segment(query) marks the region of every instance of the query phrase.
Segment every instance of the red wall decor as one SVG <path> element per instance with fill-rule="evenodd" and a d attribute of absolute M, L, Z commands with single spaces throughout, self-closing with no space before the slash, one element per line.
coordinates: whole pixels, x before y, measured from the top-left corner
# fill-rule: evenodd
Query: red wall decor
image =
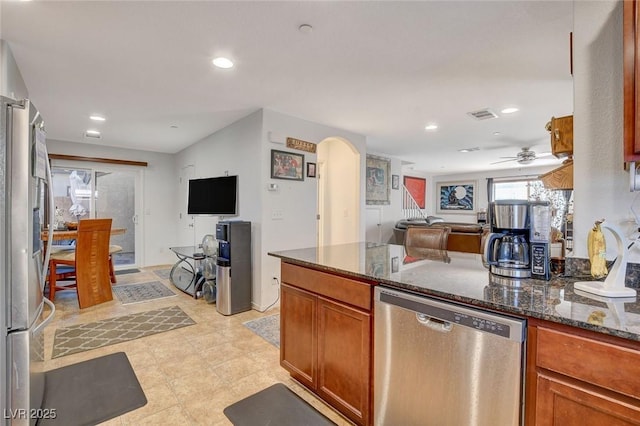
<path fill-rule="evenodd" d="M 422 178 L 408 176 L 404 176 L 403 182 L 408 191 L 417 203 L 420 209 L 425 209 L 426 189 L 426 179 Z"/>

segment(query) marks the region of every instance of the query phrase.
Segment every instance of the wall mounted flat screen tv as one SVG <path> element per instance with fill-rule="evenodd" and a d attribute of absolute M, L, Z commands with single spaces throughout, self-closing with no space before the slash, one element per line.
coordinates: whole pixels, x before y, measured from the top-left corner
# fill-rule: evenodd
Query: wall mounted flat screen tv
<path fill-rule="evenodd" d="M 188 208 L 187 213 L 191 215 L 203 214 L 218 215 L 237 215 L 237 176 L 223 176 L 217 177 L 189 180 Z"/>

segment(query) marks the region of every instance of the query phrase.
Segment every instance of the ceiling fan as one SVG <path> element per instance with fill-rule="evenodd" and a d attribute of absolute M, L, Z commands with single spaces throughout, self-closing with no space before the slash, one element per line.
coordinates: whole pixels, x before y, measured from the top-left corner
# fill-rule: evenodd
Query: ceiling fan
<path fill-rule="evenodd" d="M 552 157 L 551 153 L 544 153 L 538 156 L 535 151 L 533 151 L 529 148 L 522 148 L 520 152 L 519 151 L 515 157 L 499 157 L 506 160 L 503 160 L 491 163 L 491 164 L 495 164 L 512 161 L 516 161 L 520 164 L 529 164 L 535 160 L 540 159 L 546 157 Z"/>

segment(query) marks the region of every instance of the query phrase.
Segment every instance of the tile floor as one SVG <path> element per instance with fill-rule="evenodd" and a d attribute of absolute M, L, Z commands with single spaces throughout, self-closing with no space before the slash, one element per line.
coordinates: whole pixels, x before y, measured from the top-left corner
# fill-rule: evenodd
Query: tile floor
<path fill-rule="evenodd" d="M 224 316 L 216 312 L 215 305 L 208 304 L 202 299 L 196 300 L 174 288 L 168 280 L 159 278 L 153 269 L 165 269 L 169 266 L 140 269 L 140 273 L 118 275 L 118 284 L 140 283 L 159 280 L 176 292 L 178 296 L 123 306 L 115 297 L 113 301 L 82 310 L 78 308 L 75 291 L 56 292 L 56 314 L 54 320 L 45 330 L 45 369 L 52 369 L 119 351 L 125 351 L 149 401 L 145 406 L 103 423 L 103 425 L 231 425 L 222 411 L 226 406 L 278 382 L 283 383 L 340 426 L 351 424 L 291 379 L 288 374 L 279 364 L 279 349 L 241 325 L 248 320 L 278 313 L 277 307 L 261 313 L 254 310 L 230 316 Z M 55 329 L 173 305 L 179 306 L 198 324 L 119 344 L 57 358 L 51 359 Z"/>

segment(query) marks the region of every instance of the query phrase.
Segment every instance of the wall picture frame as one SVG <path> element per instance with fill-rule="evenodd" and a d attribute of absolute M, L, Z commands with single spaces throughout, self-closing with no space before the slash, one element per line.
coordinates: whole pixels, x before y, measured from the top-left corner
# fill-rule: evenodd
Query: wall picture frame
<path fill-rule="evenodd" d="M 304 181 L 304 156 L 305 155 L 291 152 L 276 150 L 271 150 L 271 178 L 276 179 L 281 179 L 299 181 Z"/>
<path fill-rule="evenodd" d="M 436 186 L 437 202 L 436 213 L 475 213 L 476 209 L 476 196 L 477 182 L 473 181 L 461 181 L 457 182 L 438 182 Z"/>
<path fill-rule="evenodd" d="M 392 175 L 392 189 L 397 190 L 399 189 L 399 175 Z"/>
<path fill-rule="evenodd" d="M 399 272 L 399 257 L 396 256 L 391 258 L 391 271 L 392 273 L 396 273 Z"/>
<path fill-rule="evenodd" d="M 373 155 L 367 155 L 366 160 L 366 205 L 390 205 L 390 159 Z"/>
<path fill-rule="evenodd" d="M 366 243 L 365 252 L 365 269 L 367 273 L 379 278 L 388 277 L 389 273 L 390 260 L 389 257 L 389 246 L 385 244 L 370 243 Z"/>
<path fill-rule="evenodd" d="M 307 164 L 306 173 L 307 177 L 314 178 L 316 177 L 316 163 L 307 162 Z"/>
<path fill-rule="evenodd" d="M 420 209 L 425 209 L 426 199 L 426 179 L 424 178 L 409 176 L 403 176 L 403 183 L 409 193 L 416 202 Z"/>

